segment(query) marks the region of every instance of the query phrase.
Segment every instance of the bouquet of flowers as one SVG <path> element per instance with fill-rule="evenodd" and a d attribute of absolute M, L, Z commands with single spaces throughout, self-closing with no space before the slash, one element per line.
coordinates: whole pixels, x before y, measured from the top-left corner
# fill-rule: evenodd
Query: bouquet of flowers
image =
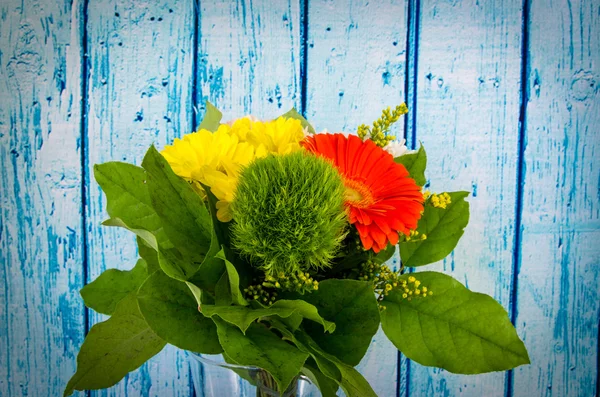
<path fill-rule="evenodd" d="M 451 277 L 437 272 L 405 272 L 443 259 L 455 248 L 469 220 L 468 192 L 424 192 L 426 156 L 423 146 L 412 152 L 390 135 L 390 126 L 408 111 L 405 105 L 386 110 L 371 126 L 360 125 L 356 134 L 318 133 L 295 109 L 272 121 L 260 121 L 248 116 L 222 125 L 220 112 L 208 102 L 206 115 L 198 130 L 175 141 L 160 152 L 152 145 L 147 152 L 140 167 L 115 161 L 94 166 L 95 177 L 106 195 L 109 218 L 104 225 L 126 228 L 136 234 L 140 258 L 132 271 L 107 270 L 80 291 L 86 306 L 111 318 L 92 327 L 77 356 L 77 371 L 66 386 L 65 397 L 76 390 L 108 388 L 162 350 L 167 343 L 197 354 L 221 354 L 227 363 L 261 368 L 261 378 L 248 377 L 248 381 L 270 383 L 280 395 L 292 389 L 300 376 L 308 377 L 326 396 L 335 396 L 340 387 L 347 396 L 376 396 L 369 384 L 356 369 L 380 325 L 388 338 L 407 357 L 423 365 L 440 367 L 455 373 L 470 374 L 506 370 L 529 362 L 528 354 L 502 306 L 488 295 L 472 292 Z M 395 253 L 397 246 L 402 265 L 397 269 L 385 264 Z"/>

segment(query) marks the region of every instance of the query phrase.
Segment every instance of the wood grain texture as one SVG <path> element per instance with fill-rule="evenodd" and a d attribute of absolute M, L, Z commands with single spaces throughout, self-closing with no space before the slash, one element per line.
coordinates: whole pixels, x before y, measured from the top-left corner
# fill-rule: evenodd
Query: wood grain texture
<path fill-rule="evenodd" d="M 600 201 L 599 189 L 600 167 L 600 10 L 598 2 L 589 0 L 532 2 L 529 17 L 527 85 L 523 169 L 522 233 L 516 311 L 518 329 L 530 351 L 532 365 L 520 368 L 514 372 L 514 395 L 592 396 L 598 391 L 598 324 L 600 316 Z"/>
<path fill-rule="evenodd" d="M 80 98 L 81 90 L 80 1 L 64 3 L 5 1 L 0 4 L 0 125 L 0 204 L 0 396 L 59 396 L 75 368 L 75 357 L 84 337 L 84 309 L 77 293 L 84 281 L 81 211 L 80 128 L 81 115 Z"/>
<path fill-rule="evenodd" d="M 159 147 L 192 130 L 204 114 L 204 100 L 210 100 L 223 110 L 225 121 L 250 113 L 268 120 L 296 106 L 320 130 L 353 132 L 359 124 L 376 120 L 382 108 L 415 98 L 408 124 L 412 144 L 424 143 L 428 153 L 431 190 L 471 190 L 471 222 L 457 250 L 441 263 L 428 267 L 453 275 L 472 289 L 492 295 L 511 311 L 533 362 L 512 372 L 465 377 L 411 363 L 398 369 L 397 351 L 380 331 L 359 368 L 381 397 L 404 396 L 591 396 L 598 392 L 598 339 L 600 311 L 600 87 L 600 9 L 596 0 L 525 0 L 493 0 L 379 0 L 236 0 L 183 1 L 95 0 L 66 2 L 8 0 L 0 3 L 0 262 L 0 396 L 59 396 L 74 368 L 86 328 L 84 307 L 77 291 L 107 268 L 131 269 L 137 256 L 133 235 L 124 231 L 102 227 L 106 202 L 92 175 L 93 163 L 117 160 L 139 164 L 150 143 Z M 111 389 L 90 394 L 106 396 L 253 396 L 254 389 L 228 372 L 220 375 L 190 367 L 186 354 L 170 347 Z M 213 378 L 193 386 L 190 372 Z M 88 326 L 104 318 L 91 313 Z M 400 122 L 394 131 L 402 138 L 405 132 Z"/>
<path fill-rule="evenodd" d="M 261 119 L 274 118 L 300 104 L 301 77 L 300 72 L 300 5 L 298 0 L 277 1 L 259 0 L 220 1 L 213 0 L 200 3 L 198 26 L 197 93 L 197 103 L 200 117 L 204 112 L 204 102 L 209 100 L 224 112 L 224 120 L 240 117 L 250 112 Z"/>
<path fill-rule="evenodd" d="M 421 0 L 418 40 L 416 107 L 416 139 L 424 144 L 428 155 L 427 173 L 433 192 L 463 190 L 473 192 L 468 199 L 471 209 L 470 222 L 462 239 L 455 251 L 442 262 L 425 268 L 450 274 L 473 290 L 486 293 L 496 298 L 506 309 L 510 309 L 513 258 L 519 125 L 521 54 L 521 0 L 471 1 Z M 496 373 L 476 376 L 462 376 L 410 363 L 408 395 L 505 396 L 505 373 Z"/>
<path fill-rule="evenodd" d="M 153 142 L 160 148 L 175 137 L 191 131 L 192 111 L 194 12 L 193 3 L 186 1 L 160 1 L 144 3 L 117 0 L 113 1 L 91 1 L 88 8 L 87 35 L 88 62 L 89 67 L 86 162 L 87 211 L 89 282 L 107 268 L 127 269 L 133 267 L 137 257 L 134 235 L 123 230 L 103 227 L 99 224 L 106 218 L 104 197 L 98 185 L 93 179 L 93 164 L 109 161 L 125 161 L 139 165 L 146 150 Z M 168 346 L 164 351 L 111 389 L 94 393 L 98 395 L 139 396 L 190 396 L 191 386 L 186 354 Z M 90 315 L 91 324 L 101 320 L 101 316 Z"/>
<path fill-rule="evenodd" d="M 319 132 L 325 128 L 332 132 L 342 131 L 355 133 L 357 126 L 363 123 L 369 124 L 380 116 L 382 109 L 395 106 L 405 101 L 404 95 L 406 52 L 407 8 L 404 2 L 335 1 L 311 0 L 308 7 L 307 92 L 306 116 Z M 372 345 L 358 368 L 380 396 L 395 396 L 397 387 L 398 351 L 380 329 L 373 339 Z M 393 131 L 401 138 L 405 135 L 400 121 Z"/>
<path fill-rule="evenodd" d="M 298 1 L 245 0 L 235 1 L 201 1 L 198 16 L 197 90 L 196 97 L 198 115 L 197 122 L 201 120 L 205 110 L 205 103 L 208 99 L 221 110 L 225 121 L 251 114 L 261 119 L 272 119 L 294 107 L 299 108 L 301 91 L 300 61 L 300 5 Z M 204 366 L 202 374 L 204 380 L 195 389 L 197 396 L 221 396 L 232 395 L 250 397 L 256 394 L 254 388 L 231 372 Z"/>

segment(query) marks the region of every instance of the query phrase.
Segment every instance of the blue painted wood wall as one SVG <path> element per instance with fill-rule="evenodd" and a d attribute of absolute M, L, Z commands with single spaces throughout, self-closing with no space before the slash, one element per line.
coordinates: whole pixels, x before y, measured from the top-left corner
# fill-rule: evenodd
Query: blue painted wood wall
<path fill-rule="evenodd" d="M 58 396 L 75 368 L 76 354 L 90 325 L 103 318 L 85 310 L 77 290 L 109 267 L 130 268 L 137 258 L 133 238 L 120 230 L 101 228 L 106 201 L 90 175 L 93 164 L 114 159 L 138 163 L 150 143 L 162 145 L 192 130 L 202 116 L 206 99 L 218 105 L 229 119 L 249 113 L 269 119 L 296 105 L 319 129 L 354 131 L 358 124 L 374 120 L 382 108 L 406 101 L 412 110 L 396 133 L 414 146 L 423 141 L 428 151 L 431 190 L 471 190 L 472 221 L 454 254 L 432 267 L 452 274 L 473 289 L 494 295 L 509 311 L 530 352 L 532 364 L 507 373 L 461 376 L 420 366 L 401 357 L 383 335 L 378 333 L 360 368 L 381 396 L 598 396 L 600 289 L 600 7 L 598 0 L 240 0 L 236 1 L 148 0 L 2 0 L 0 10 L 0 396 Z M 191 396 L 193 387 L 186 355 L 170 347 L 110 390 L 90 393 L 95 396 Z"/>

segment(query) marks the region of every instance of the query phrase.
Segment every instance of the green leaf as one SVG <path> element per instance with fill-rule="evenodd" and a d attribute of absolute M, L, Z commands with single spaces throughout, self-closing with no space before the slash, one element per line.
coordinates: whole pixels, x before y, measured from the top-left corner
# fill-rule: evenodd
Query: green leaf
<path fill-rule="evenodd" d="M 153 248 L 142 238 L 138 236 L 136 240 L 137 240 L 138 252 L 140 257 L 146 262 L 147 266 L 147 271 L 148 275 L 153 273 L 158 270 L 160 270 L 160 265 L 158 259 L 158 255 L 157 251 Z"/>
<path fill-rule="evenodd" d="M 396 246 L 389 243 L 385 249 L 381 251 L 373 257 L 373 261 L 377 263 L 382 264 L 386 262 L 390 259 L 392 258 L 395 253 L 396 249 Z"/>
<path fill-rule="evenodd" d="M 471 374 L 507 370 L 529 362 L 528 354 L 523 343 L 519 338 L 504 308 L 490 296 L 470 291 L 452 277 L 436 272 L 421 272 L 412 274 L 421 284 L 420 288 L 425 287 L 434 295 L 409 300 L 402 297 L 402 291 L 393 290 L 382 300 L 387 309 L 381 312 L 381 319 L 384 332 L 399 350 L 409 358 L 423 365 L 440 367 L 454 373 Z"/>
<path fill-rule="evenodd" d="M 427 163 L 427 158 L 425 150 L 422 144 L 419 149 L 416 153 L 411 153 L 400 156 L 395 158 L 394 160 L 396 163 L 404 165 L 409 173 L 410 177 L 414 179 L 419 186 L 423 186 L 426 182 L 425 171 Z"/>
<path fill-rule="evenodd" d="M 301 299 L 295 300 L 287 300 L 283 299 L 277 301 L 269 307 L 277 309 L 293 309 L 298 314 L 304 318 L 322 325 L 325 332 L 332 333 L 336 330 L 336 324 L 333 322 L 325 320 L 319 313 L 317 307 Z"/>
<path fill-rule="evenodd" d="M 201 289 L 192 283 L 190 282 L 185 282 L 193 296 L 196 301 L 199 310 L 201 310 L 201 307 L 203 303 L 203 293 L 202 289 Z"/>
<path fill-rule="evenodd" d="M 421 236 L 424 234 L 428 237 L 424 240 L 421 240 L 399 243 L 400 255 L 403 265 L 407 267 L 414 267 L 429 264 L 440 260 L 446 257 L 455 248 L 459 241 L 469 220 L 469 203 L 464 200 L 470 193 L 460 191 L 449 193 L 451 200 L 446 209 L 433 207 L 432 205 L 426 203 L 424 212 L 418 224 L 417 230 Z"/>
<path fill-rule="evenodd" d="M 138 291 L 137 298 L 140 310 L 149 325 L 156 334 L 169 343 L 183 349 L 205 354 L 217 354 L 223 352 L 218 341 L 215 325 L 212 320 L 202 315 L 198 310 L 197 302 L 185 283 L 169 277 L 161 272 L 156 272 L 147 279 Z"/>
<path fill-rule="evenodd" d="M 203 184 L 201 185 L 207 197 L 208 207 L 211 217 L 214 228 L 215 233 L 220 246 L 230 247 L 230 239 L 229 228 L 230 222 L 223 222 L 219 221 L 217 217 L 217 213 L 216 204 L 218 200 L 215 196 L 210 189 L 210 187 Z"/>
<path fill-rule="evenodd" d="M 210 190 L 208 186 L 202 185 L 203 188 L 207 196 L 208 206 L 214 228 L 214 232 L 218 241 L 218 246 L 217 251 L 222 247 L 225 255 L 235 267 L 240 279 L 240 284 L 246 286 L 247 286 L 252 278 L 251 267 L 239 257 L 237 253 L 230 249 L 231 245 L 229 227 L 232 222 L 220 222 L 217 217 L 217 213 L 216 204 L 218 200 Z M 206 270 L 210 271 L 207 265 L 204 270 L 198 277 L 209 279 L 213 279 L 215 284 L 219 279 L 214 280 L 214 274 L 212 278 L 207 274 Z"/>
<path fill-rule="evenodd" d="M 220 122 L 222 118 L 222 114 L 213 104 L 206 100 L 206 111 L 203 119 L 200 124 L 199 129 L 205 129 L 211 132 L 215 132 L 219 128 Z"/>
<path fill-rule="evenodd" d="M 304 328 L 313 339 L 327 352 L 334 355 L 344 362 L 353 366 L 358 364 L 368 349 L 371 339 L 378 329 L 379 325 L 379 311 L 371 283 L 345 279 L 329 279 L 319 283 L 319 290 L 303 296 L 304 300 L 317 307 L 319 314 L 325 319 L 335 323 L 336 327 L 334 334 L 325 334 L 323 326 L 312 322 L 304 323 Z"/>
<path fill-rule="evenodd" d="M 282 335 L 282 339 L 292 342 L 299 350 L 310 355 L 315 362 L 322 373 L 339 384 L 342 380 L 342 375 L 335 363 L 324 357 L 329 354 L 327 354 L 303 331 L 292 332 L 283 322 L 272 318 L 269 322 L 272 328 L 277 330 Z M 338 359 L 334 357 L 337 362 L 341 363 Z"/>
<path fill-rule="evenodd" d="M 238 274 L 232 263 L 228 261 L 222 248 L 214 257 L 222 260 L 225 266 L 225 271 L 216 286 L 215 291 L 216 305 L 229 305 L 231 304 L 245 306 L 249 304 L 244 298 L 240 290 L 240 282 Z"/>
<path fill-rule="evenodd" d="M 120 301 L 131 293 L 136 291 L 148 276 L 148 272 L 146 262 L 140 258 L 132 270 L 124 271 L 113 269 L 106 270 L 92 282 L 86 285 L 81 289 L 80 293 L 87 307 L 94 310 L 99 313 L 110 315 L 114 312 L 116 306 Z"/>
<path fill-rule="evenodd" d="M 295 343 L 300 342 L 310 353 L 323 373 L 331 379 L 335 380 L 341 386 L 347 397 L 377 397 L 367 380 L 353 367 L 342 362 L 335 356 L 329 354 L 313 341 L 308 334 L 301 332 L 297 332 L 294 334 L 296 338 Z"/>
<path fill-rule="evenodd" d="M 107 211 L 112 219 L 104 222 L 105 225 L 123 227 L 128 229 L 139 235 L 147 241 L 149 245 L 156 248 L 156 238 L 160 241 L 168 239 L 164 233 L 160 219 L 153 208 L 145 181 L 147 173 L 141 168 L 127 163 L 117 162 L 109 162 L 102 164 L 95 164 L 94 169 L 95 180 L 99 183 L 107 198 Z"/>
<path fill-rule="evenodd" d="M 84 341 L 77 358 L 77 370 L 68 383 L 64 392 L 64 396 L 68 396 L 75 390 L 103 389 L 115 384 L 131 371 L 137 368 L 162 350 L 166 343 L 155 334 L 146 323 L 139 311 L 134 294 L 130 294 L 118 304 L 111 318 L 93 326 Z"/>
<path fill-rule="evenodd" d="M 280 116 L 280 117 L 287 118 L 296 119 L 300 121 L 303 128 L 307 128 L 309 133 L 311 134 L 315 134 L 316 132 L 312 125 L 299 113 L 297 111 L 294 107 L 292 109 Z"/>
<path fill-rule="evenodd" d="M 314 384 L 318 387 L 323 397 L 336 397 L 339 388 L 338 383 L 334 380 L 326 376 L 320 371 L 315 363 L 308 364 L 308 360 L 302 369 L 302 374 L 308 377 L 311 381 Z M 311 358 L 309 361 L 313 361 Z"/>
<path fill-rule="evenodd" d="M 260 318 L 272 316 L 277 316 L 281 318 L 286 318 L 294 314 L 297 314 L 303 317 L 322 324 L 329 333 L 335 331 L 335 324 L 324 320 L 318 313 L 316 307 L 302 300 L 279 300 L 269 307 L 262 307 L 255 309 L 245 306 L 220 306 L 202 305 L 202 312 L 205 316 L 212 317 L 216 315 L 227 322 L 236 326 L 244 333 L 253 322 Z"/>
<path fill-rule="evenodd" d="M 215 316 L 219 339 L 227 355 L 236 362 L 242 365 L 256 366 L 265 370 L 270 373 L 278 384 L 279 391 L 286 390 L 294 377 L 298 375 L 304 363 L 309 355 L 299 350 L 294 346 L 284 341 L 260 323 L 252 323 L 244 335 L 239 328 Z"/>
<path fill-rule="evenodd" d="M 267 308 L 255 309 L 245 306 L 226 306 L 204 305 L 202 307 L 202 312 L 205 316 L 210 317 L 216 316 L 237 327 L 245 334 L 249 326 L 259 318 L 276 315 L 283 318 L 290 316 L 296 310 L 284 308 L 275 309 Z"/>
<path fill-rule="evenodd" d="M 142 165 L 147 172 L 147 185 L 153 207 L 160 218 L 164 231 L 175 248 L 167 249 L 159 246 L 159 261 L 165 273 L 174 278 L 185 281 L 197 271 L 210 248 L 212 232 L 212 225 L 210 217 L 201 197 L 196 193 L 191 185 L 173 172 L 168 163 L 152 145 L 145 156 Z"/>

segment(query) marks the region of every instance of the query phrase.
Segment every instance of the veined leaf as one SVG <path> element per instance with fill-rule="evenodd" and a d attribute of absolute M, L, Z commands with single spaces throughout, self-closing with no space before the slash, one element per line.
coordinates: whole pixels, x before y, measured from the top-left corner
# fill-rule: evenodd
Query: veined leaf
<path fill-rule="evenodd" d="M 150 246 L 156 247 L 156 238 L 160 241 L 168 239 L 164 233 L 160 219 L 152 206 L 146 183 L 146 172 L 141 168 L 128 163 L 116 162 L 94 165 L 95 180 L 99 183 L 107 198 L 107 211 L 112 219 L 103 223 L 108 226 L 117 226 L 126 228 L 139 235 L 147 241 Z"/>
<path fill-rule="evenodd" d="M 137 240 L 138 252 L 140 257 L 146 262 L 149 275 L 160 269 L 160 265 L 158 259 L 158 254 L 155 248 L 151 246 L 142 238 L 138 236 L 136 240 Z"/>
<path fill-rule="evenodd" d="M 460 191 L 458 192 L 450 192 L 451 202 L 445 209 L 434 207 L 426 203 L 424 212 L 418 224 L 417 230 L 420 235 L 426 235 L 427 239 L 399 243 L 400 252 L 400 256 L 404 266 L 409 267 L 414 267 L 429 264 L 440 260 L 444 258 L 455 248 L 459 241 L 469 220 L 469 203 L 464 200 L 470 193 Z"/>
<path fill-rule="evenodd" d="M 111 315 L 119 302 L 131 293 L 136 291 L 148 276 L 148 271 L 146 262 L 140 258 L 132 270 L 127 271 L 123 271 L 115 269 L 109 269 L 105 271 L 92 282 L 84 286 L 80 292 L 86 306 L 94 310 L 99 313 Z"/>
<path fill-rule="evenodd" d="M 403 290 L 392 290 L 381 303 L 387 307 L 381 314 L 381 320 L 384 332 L 399 350 L 409 358 L 423 365 L 440 367 L 454 373 L 471 374 L 507 370 L 529 362 L 528 354 L 523 343 L 519 338 L 504 308 L 490 296 L 470 291 L 452 277 L 436 272 L 421 272 L 403 276 L 404 280 L 413 276 L 420 282 L 420 291 L 425 287 L 434 294 L 422 297 L 403 298 Z"/>
<path fill-rule="evenodd" d="M 368 382 L 354 367 L 344 363 L 335 356 L 327 353 L 306 333 L 299 331 L 294 334 L 296 343 L 300 342 L 310 353 L 315 360 L 320 370 L 331 379 L 337 381 L 345 393 L 347 397 L 377 397 L 377 396 Z"/>
<path fill-rule="evenodd" d="M 296 119 L 300 121 L 303 128 L 307 128 L 309 133 L 311 134 L 315 134 L 316 132 L 312 125 L 294 108 L 292 108 L 292 109 L 280 116 L 280 117 L 287 118 Z"/>
<path fill-rule="evenodd" d="M 334 380 L 324 375 L 318 368 L 317 364 L 313 362 L 309 363 L 309 361 L 315 361 L 311 357 L 304 365 L 301 372 L 310 379 L 312 383 L 316 385 L 319 389 L 323 397 L 336 397 L 339 387 L 338 383 Z"/>
<path fill-rule="evenodd" d="M 237 327 L 215 316 L 214 320 L 217 326 L 219 340 L 226 354 L 233 360 L 241 365 L 247 365 L 256 366 L 264 369 L 271 374 L 277 383 L 280 392 L 286 390 L 294 377 L 298 375 L 304 363 L 309 355 L 301 351 L 294 346 L 284 341 L 260 323 L 252 323 L 245 334 Z"/>
<path fill-rule="evenodd" d="M 214 132 L 219 128 L 220 122 L 222 118 L 222 114 L 213 104 L 206 100 L 206 111 L 203 119 L 200 124 L 199 129 L 205 129 L 209 131 Z"/>
<path fill-rule="evenodd" d="M 405 155 L 394 158 L 394 160 L 396 163 L 404 165 L 409 173 L 410 177 L 414 179 L 419 186 L 423 186 L 426 182 L 425 171 L 427 163 L 427 158 L 425 150 L 422 144 L 416 153 L 403 154 Z"/>
<path fill-rule="evenodd" d="M 185 281 L 197 271 L 210 248 L 212 231 L 211 219 L 202 199 L 187 182 L 174 173 L 168 163 L 152 145 L 145 156 L 142 165 L 147 173 L 147 184 L 153 208 L 160 218 L 164 231 L 175 248 L 167 249 L 159 246 L 159 261 L 165 273 L 174 278 Z"/>
<path fill-rule="evenodd" d="M 244 334 L 250 324 L 260 318 L 272 316 L 277 316 L 281 318 L 287 318 L 293 314 L 297 314 L 303 317 L 322 324 L 329 333 L 335 331 L 335 324 L 324 320 L 318 313 L 316 307 L 302 300 L 280 300 L 268 307 L 262 307 L 254 309 L 246 306 L 222 306 L 202 305 L 202 313 L 209 317 L 218 316 L 229 323 L 237 326 Z"/>
<path fill-rule="evenodd" d="M 198 306 L 194 296 L 190 291 L 185 283 L 169 277 L 161 272 L 156 272 L 146 280 L 137 293 L 137 298 L 140 310 L 146 321 L 155 333 L 169 343 L 183 349 L 205 354 L 217 354 L 223 352 L 217 338 L 216 328 L 212 320 L 202 315 L 198 310 Z"/>
<path fill-rule="evenodd" d="M 215 255 L 215 259 L 220 259 L 225 264 L 225 271 L 215 288 L 215 299 L 217 305 L 228 305 L 232 304 L 244 306 L 248 305 L 248 303 L 244 298 L 240 290 L 240 283 L 239 276 L 236 269 L 231 262 L 229 262 L 225 256 L 223 249 Z"/>
<path fill-rule="evenodd" d="M 229 249 L 231 246 L 229 228 L 230 222 L 222 222 L 218 220 L 217 213 L 216 204 L 218 200 L 210 190 L 209 186 L 201 185 L 206 193 L 209 210 L 214 228 L 214 233 L 218 242 L 217 251 L 223 248 L 224 255 L 228 258 L 235 268 L 240 279 L 240 284 L 246 286 L 252 278 L 251 267 L 240 258 L 238 254 Z M 202 282 L 210 280 L 214 282 L 211 285 L 214 290 L 214 285 L 220 278 L 213 279 L 216 273 L 209 268 L 212 266 L 217 266 L 213 263 L 206 266 L 193 277 L 195 281 L 198 277 Z"/>
<path fill-rule="evenodd" d="M 313 322 L 304 323 L 304 328 L 323 350 L 337 357 L 342 361 L 352 366 L 357 365 L 365 354 L 370 344 L 372 338 L 379 328 L 379 312 L 371 283 L 345 279 L 328 279 L 319 283 L 319 290 L 303 296 L 304 300 L 317 308 L 319 314 L 325 319 L 334 323 L 336 327 L 334 334 L 326 334 L 322 326 Z"/>
<path fill-rule="evenodd" d="M 134 294 L 130 294 L 118 304 L 111 318 L 93 326 L 84 341 L 77 358 L 77 370 L 68 383 L 64 392 L 64 396 L 69 396 L 75 390 L 86 390 L 107 388 L 115 384 L 131 371 L 140 366 L 163 349 L 166 343 L 155 334 L 146 323 L 139 311 Z"/>

